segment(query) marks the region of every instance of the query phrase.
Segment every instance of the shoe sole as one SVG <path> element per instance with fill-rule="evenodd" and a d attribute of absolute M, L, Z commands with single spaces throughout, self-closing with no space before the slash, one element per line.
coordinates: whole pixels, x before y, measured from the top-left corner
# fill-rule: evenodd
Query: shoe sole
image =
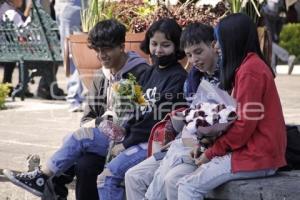
<path fill-rule="evenodd" d="M 13 172 L 9 170 L 5 169 L 3 171 L 4 176 L 8 178 L 12 183 L 18 186 L 35 195 L 39 197 L 42 197 L 43 195 L 44 194 L 40 192 L 31 188 L 18 180 L 13 176 Z"/>

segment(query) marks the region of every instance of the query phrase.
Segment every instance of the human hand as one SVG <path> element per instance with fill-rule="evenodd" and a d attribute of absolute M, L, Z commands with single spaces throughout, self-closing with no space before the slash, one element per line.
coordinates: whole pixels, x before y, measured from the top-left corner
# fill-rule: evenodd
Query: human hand
<path fill-rule="evenodd" d="M 208 163 L 210 160 L 206 157 L 205 153 L 202 153 L 198 159 L 195 159 L 195 163 L 198 167 L 199 166 L 203 164 Z"/>
<path fill-rule="evenodd" d="M 112 149 L 111 152 L 113 156 L 116 156 L 120 153 L 125 150 L 125 148 L 123 144 L 119 144 L 115 145 Z"/>
<path fill-rule="evenodd" d="M 196 146 L 195 145 L 190 153 L 190 156 L 194 159 L 198 158 L 202 153 L 201 150 L 201 146 L 197 145 Z"/>

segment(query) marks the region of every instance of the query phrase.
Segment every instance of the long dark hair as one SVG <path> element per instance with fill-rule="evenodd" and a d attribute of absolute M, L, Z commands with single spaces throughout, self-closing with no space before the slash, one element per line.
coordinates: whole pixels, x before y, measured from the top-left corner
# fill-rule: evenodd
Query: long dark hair
<path fill-rule="evenodd" d="M 165 34 L 166 38 L 167 39 L 173 42 L 175 47 L 175 51 L 176 57 L 178 60 L 184 58 L 185 56 L 184 52 L 180 49 L 180 38 L 182 30 L 182 29 L 174 19 L 164 18 L 157 21 L 156 21 L 150 26 L 145 35 L 145 39 L 141 42 L 140 49 L 147 54 L 150 54 L 149 46 L 150 40 L 154 35 L 154 33 L 158 31 Z"/>
<path fill-rule="evenodd" d="M 219 23 L 216 30 L 217 37 L 221 48 L 222 54 L 221 81 L 221 87 L 225 90 L 230 91 L 234 86 L 235 72 L 237 68 L 241 65 L 247 54 L 251 52 L 255 53 L 267 64 L 263 55 L 260 48 L 257 31 L 256 27 L 251 18 L 244 14 L 240 13 L 235 13 L 237 14 L 232 14 L 222 19 Z M 268 65 L 274 76 L 275 76 L 270 66 Z"/>

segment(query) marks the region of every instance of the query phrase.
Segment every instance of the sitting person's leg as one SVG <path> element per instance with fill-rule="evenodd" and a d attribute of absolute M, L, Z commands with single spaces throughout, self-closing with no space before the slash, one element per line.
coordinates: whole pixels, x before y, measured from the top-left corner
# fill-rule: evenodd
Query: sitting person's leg
<path fill-rule="evenodd" d="M 75 166 L 73 166 L 70 168 L 60 176 L 53 177 L 52 182 L 53 187 L 55 194 L 58 198 L 60 200 L 66 200 L 68 195 L 68 189 L 66 185 L 72 182 L 75 176 Z M 46 185 L 46 186 L 47 187 L 49 184 Z M 44 195 L 46 195 L 45 192 Z"/>
<path fill-rule="evenodd" d="M 46 173 L 52 175 L 50 174 L 58 175 L 62 173 L 67 169 L 74 165 L 83 154 L 87 152 L 96 154 L 102 156 L 106 156 L 109 143 L 108 137 L 100 132 L 98 128 L 80 128 L 66 138 L 61 148 L 53 154 L 53 156 L 48 160 L 47 164 L 47 168 L 50 172 Z"/>
<path fill-rule="evenodd" d="M 109 162 L 104 170 L 98 177 L 97 182 L 98 193 L 100 199 L 105 199 L 114 200 L 112 199 L 120 200 L 124 199 L 124 188 L 119 185 L 124 181 L 126 171 L 145 159 L 147 155 L 147 143 L 143 143 L 138 145 L 133 146 L 125 150 Z"/>
<path fill-rule="evenodd" d="M 147 190 L 147 189 L 151 182 L 153 178 L 155 172 L 159 166 L 161 160 L 156 160 L 153 155 L 147 159 L 133 167 L 128 170 L 125 175 L 125 183 L 126 195 L 127 199 L 143 199 Z"/>
<path fill-rule="evenodd" d="M 178 180 L 184 176 L 189 174 L 193 172 L 197 169 L 197 166 L 193 164 L 189 164 L 183 163 L 177 166 L 176 166 L 168 172 L 164 179 L 165 186 L 164 188 L 164 192 L 167 199 L 178 199 L 178 188 L 177 184 Z"/>
<path fill-rule="evenodd" d="M 161 199 L 166 199 L 166 180 L 169 182 L 174 182 L 168 174 L 170 173 L 172 169 L 178 167 L 176 166 L 183 165 L 184 163 L 188 163 L 187 173 L 184 172 L 183 174 L 190 173 L 190 167 L 189 165 L 193 166 L 193 162 L 190 158 L 189 154 L 192 149 L 192 148 L 184 146 L 181 139 L 177 139 L 172 142 L 172 143 L 166 155 L 161 162 L 159 167 L 155 172 L 154 177 L 145 194 L 146 199 L 152 200 Z M 174 177 L 177 178 L 177 176 Z"/>
<path fill-rule="evenodd" d="M 81 128 L 66 137 L 62 146 L 59 150 L 55 152 L 53 156 L 48 160 L 46 168 L 42 170 L 38 169 L 32 172 L 14 173 L 9 170 L 4 170 L 3 173 L 10 181 L 19 186 L 38 196 L 42 196 L 43 191 L 44 189 L 45 183 L 50 176 L 59 176 L 62 174 L 77 162 L 82 155 L 87 152 L 94 153 L 101 156 L 106 156 L 109 144 L 108 137 L 103 134 L 96 128 Z"/>
<path fill-rule="evenodd" d="M 177 188 L 176 184 L 179 179 L 184 176 L 191 173 L 196 170 L 196 165 L 192 164 L 182 163 L 178 164 L 175 166 L 169 166 L 169 162 L 163 162 L 167 160 L 164 160 L 161 164 L 159 168 L 155 171 L 153 180 L 152 181 L 147 190 L 144 194 L 144 196 L 147 200 L 166 199 L 177 199 Z"/>
<path fill-rule="evenodd" d="M 72 182 L 76 175 L 76 187 L 75 192 L 77 200 L 99 200 L 98 193 L 96 183 L 97 176 L 103 171 L 105 161 L 105 157 L 92 153 L 84 153 L 78 160 L 75 165 L 70 168 L 60 176 L 54 177 L 51 181 L 53 182 L 45 185 L 48 187 L 53 187 L 48 189 L 48 191 L 54 190 L 54 195 L 58 197 L 59 200 L 67 199 L 68 193 L 68 189 L 66 185 Z"/>
<path fill-rule="evenodd" d="M 185 176 L 179 180 L 177 184 L 178 186 L 178 199 L 183 200 L 200 200 L 204 199 L 205 195 L 211 190 L 222 184 L 231 180 L 244 179 L 251 178 L 264 177 L 273 175 L 277 171 L 273 169 L 260 170 L 258 171 L 241 172 L 233 173 L 231 171 L 231 154 L 227 155 L 213 158 L 210 162 L 201 165 L 195 172 Z"/>
<path fill-rule="evenodd" d="M 97 200 L 99 199 L 98 194 L 96 181 L 98 176 L 103 170 L 105 162 L 105 157 L 92 153 L 86 153 L 78 160 L 75 168 L 76 178 L 77 176 L 76 189 L 76 199 L 79 200 Z"/>

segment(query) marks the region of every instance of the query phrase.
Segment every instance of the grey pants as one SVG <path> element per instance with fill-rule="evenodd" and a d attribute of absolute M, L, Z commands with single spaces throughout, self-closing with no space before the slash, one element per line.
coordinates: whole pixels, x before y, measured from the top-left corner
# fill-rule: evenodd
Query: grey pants
<path fill-rule="evenodd" d="M 170 200 L 177 199 L 177 188 L 176 184 L 179 179 L 185 175 L 193 172 L 197 168 L 193 165 L 182 163 L 171 169 L 169 171 L 166 176 L 160 176 L 164 178 L 161 180 L 156 178 L 153 180 L 154 176 L 157 177 L 162 172 L 160 169 L 161 160 L 156 161 L 154 157 L 152 156 L 135 166 L 128 170 L 125 175 L 126 194 L 127 200 L 136 199 L 147 199 L 151 200 L 158 199 L 168 199 Z M 161 184 L 152 183 L 152 181 L 156 182 L 159 181 L 163 182 L 164 186 L 162 189 L 160 186 Z M 152 195 L 152 191 L 154 192 L 159 191 L 159 195 L 155 194 Z M 150 184 L 151 184 L 151 188 L 147 191 Z"/>
<path fill-rule="evenodd" d="M 274 71 L 276 72 L 276 60 L 277 56 L 281 61 L 288 63 L 289 55 L 288 51 L 281 47 L 277 44 L 273 42 L 272 45 L 272 56 L 271 65 Z"/>
<path fill-rule="evenodd" d="M 158 168 L 160 164 L 161 160 L 157 160 L 152 156 L 147 159 L 133 167 L 128 170 L 125 175 L 125 180 L 126 198 L 129 200 L 140 199 L 140 200 L 144 198 L 146 192 L 148 187 L 152 181 L 155 172 Z"/>
<path fill-rule="evenodd" d="M 218 186 L 231 180 L 245 179 L 261 177 L 266 177 L 275 174 L 276 170 L 274 169 L 268 169 L 255 171 L 243 172 L 231 173 L 231 154 L 229 154 L 221 157 L 215 157 L 209 162 L 200 166 L 196 171 L 190 174 L 185 176 L 179 180 L 177 184 L 178 188 L 178 199 L 183 200 L 203 200 L 206 194 L 211 190 L 212 190 Z"/>

